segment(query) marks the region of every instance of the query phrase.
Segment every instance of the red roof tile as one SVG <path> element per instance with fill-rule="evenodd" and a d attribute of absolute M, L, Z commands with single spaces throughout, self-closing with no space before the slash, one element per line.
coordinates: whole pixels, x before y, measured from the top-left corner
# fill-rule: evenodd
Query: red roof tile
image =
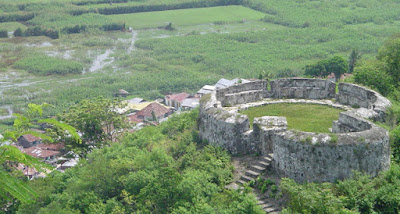
<path fill-rule="evenodd" d="M 170 112 L 171 110 L 165 107 L 158 103 L 154 102 L 150 104 L 143 109 L 136 113 L 136 116 L 151 117 L 152 117 L 152 112 L 154 112 L 155 116 L 158 117 L 159 117 L 165 114 Z"/>
<path fill-rule="evenodd" d="M 40 148 L 36 147 L 38 146 L 32 146 L 34 147 L 27 148 L 22 150 L 23 152 L 33 157 L 40 158 L 44 158 L 49 157 L 55 155 L 57 155 L 61 152 L 57 151 L 49 150 L 44 150 Z"/>
<path fill-rule="evenodd" d="M 166 95 L 166 99 L 170 100 L 174 100 L 179 102 L 180 103 L 185 99 L 191 95 L 189 94 L 184 92 L 182 93 L 174 94 L 170 95 Z"/>
<path fill-rule="evenodd" d="M 43 143 L 36 146 L 39 148 L 45 150 L 51 150 L 58 151 L 64 148 L 64 144 L 63 143 L 53 144 L 49 144 Z"/>
<path fill-rule="evenodd" d="M 138 118 L 136 114 L 131 114 L 133 115 L 128 115 L 128 120 L 131 122 L 135 123 L 139 123 L 143 122 L 143 120 Z"/>

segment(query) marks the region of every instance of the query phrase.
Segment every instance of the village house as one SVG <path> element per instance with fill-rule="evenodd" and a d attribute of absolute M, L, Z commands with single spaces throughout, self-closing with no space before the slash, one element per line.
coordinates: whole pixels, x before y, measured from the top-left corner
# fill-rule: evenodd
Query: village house
<path fill-rule="evenodd" d="M 216 89 L 215 86 L 208 85 L 204 85 L 198 92 L 197 90 L 196 97 L 201 97 L 207 94 L 210 94 L 211 93 Z"/>
<path fill-rule="evenodd" d="M 26 148 L 34 146 L 42 143 L 42 142 L 41 138 L 34 136 L 30 134 L 26 134 L 18 138 L 18 144 L 24 148 Z"/>
<path fill-rule="evenodd" d="M 136 113 L 137 118 L 143 120 L 151 120 L 149 121 L 159 120 L 163 119 L 167 117 L 172 113 L 171 109 L 168 108 L 159 103 L 155 102 L 153 102 L 141 110 Z"/>
<path fill-rule="evenodd" d="M 200 98 L 196 97 L 192 98 L 187 98 L 184 100 L 183 101 L 181 105 L 182 105 L 182 109 L 185 110 L 191 110 L 199 106 L 199 102 Z"/>
<path fill-rule="evenodd" d="M 184 92 L 182 93 L 174 94 L 170 95 L 166 95 L 165 98 L 165 104 L 172 107 L 177 108 L 181 107 L 183 100 L 184 100 L 190 96 L 192 96 L 189 94 Z"/>
<path fill-rule="evenodd" d="M 125 91 L 127 90 L 121 89 L 118 91 L 119 92 L 115 94 L 115 96 L 120 97 L 125 97 L 129 95 L 129 92 Z"/>
<path fill-rule="evenodd" d="M 24 148 L 23 147 L 22 152 L 36 158 L 38 158 L 47 163 L 51 164 L 55 164 L 56 160 L 56 158 L 60 153 L 60 151 L 51 150 L 47 149 L 43 149 L 37 146 L 33 146 L 28 148 Z"/>
<path fill-rule="evenodd" d="M 229 87 L 235 84 L 242 83 L 246 83 L 250 82 L 249 80 L 237 78 L 230 80 L 222 78 L 215 84 L 215 88 L 217 89 L 221 89 Z"/>

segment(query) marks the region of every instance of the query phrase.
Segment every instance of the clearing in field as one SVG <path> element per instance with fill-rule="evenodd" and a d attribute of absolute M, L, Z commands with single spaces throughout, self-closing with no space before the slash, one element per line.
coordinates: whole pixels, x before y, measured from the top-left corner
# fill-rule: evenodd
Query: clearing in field
<path fill-rule="evenodd" d="M 329 130 L 332 126 L 332 121 L 339 119 L 339 113 L 343 110 L 335 108 L 321 105 L 311 104 L 295 104 L 284 103 L 280 104 L 273 104 L 257 107 L 250 108 L 247 110 L 239 112 L 246 115 L 249 117 L 250 122 L 251 126 L 255 117 L 270 116 L 283 116 L 287 118 L 288 125 L 288 129 L 295 129 L 301 131 L 310 132 L 325 133 L 329 133 Z"/>
<path fill-rule="evenodd" d="M 259 20 L 265 16 L 265 14 L 242 6 L 223 6 L 221 7 L 202 8 L 192 9 L 185 9 L 164 11 L 152 12 L 148 12 L 129 14 L 112 15 L 108 16 L 114 21 L 119 22 L 125 22 L 127 26 L 137 29 L 164 27 L 170 22 L 172 22 L 174 26 L 181 26 L 196 25 L 210 23 L 227 23 L 238 22 L 244 20 Z"/>

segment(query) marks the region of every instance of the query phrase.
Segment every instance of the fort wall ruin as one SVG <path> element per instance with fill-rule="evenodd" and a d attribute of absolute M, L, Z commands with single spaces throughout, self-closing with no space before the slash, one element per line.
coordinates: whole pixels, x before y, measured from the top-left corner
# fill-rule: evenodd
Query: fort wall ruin
<path fill-rule="evenodd" d="M 365 172 L 375 177 L 381 170 L 390 168 L 390 149 L 388 132 L 369 120 L 383 121 L 385 117 L 385 111 L 391 104 L 388 100 L 375 91 L 354 84 L 340 83 L 338 87 L 339 91 L 335 93 L 335 83 L 327 80 L 298 78 L 291 79 L 281 79 L 270 81 L 257 81 L 235 85 L 227 88 L 218 90 L 202 99 L 200 106 L 199 131 L 201 138 L 226 149 L 234 155 L 252 154 L 257 153 L 263 155 L 274 153 L 274 168 L 280 175 L 294 179 L 299 182 L 310 181 L 332 181 L 349 177 L 354 170 Z M 347 110 L 340 113 L 338 121 L 334 121 L 332 125 L 332 133 L 315 133 L 292 130 L 287 130 L 287 122 L 285 117 L 266 116 L 254 119 L 252 130 L 247 115 L 240 114 L 239 111 L 256 106 L 272 104 L 279 102 L 310 103 L 326 105 Z M 270 90 L 267 89 L 270 83 Z M 336 97 L 336 102 L 332 101 Z"/>

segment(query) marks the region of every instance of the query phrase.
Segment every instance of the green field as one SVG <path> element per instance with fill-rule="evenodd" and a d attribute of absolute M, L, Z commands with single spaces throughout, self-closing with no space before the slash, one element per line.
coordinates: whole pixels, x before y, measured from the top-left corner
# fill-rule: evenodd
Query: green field
<path fill-rule="evenodd" d="M 248 115 L 251 125 L 253 124 L 253 120 L 257 117 L 268 116 L 281 116 L 286 117 L 288 124 L 288 129 L 293 129 L 301 131 L 309 132 L 326 133 L 330 133 L 329 128 L 332 128 L 332 122 L 339 119 L 339 114 L 342 110 L 331 107 L 324 106 L 320 105 L 310 104 L 290 104 L 285 103 L 281 104 L 272 104 L 259 107 L 254 107 L 244 111 L 239 112 Z"/>
<path fill-rule="evenodd" d="M 180 26 L 195 25 L 211 23 L 224 23 L 239 22 L 245 20 L 258 20 L 264 17 L 264 13 L 240 6 L 225 6 L 223 7 L 202 8 L 192 9 L 187 9 L 164 11 L 154 12 L 136 13 L 130 14 L 110 15 L 111 19 L 116 22 L 125 22 L 127 26 L 137 29 L 150 28 L 165 27 L 169 22 L 173 22 L 173 26 Z"/>
<path fill-rule="evenodd" d="M 17 29 L 18 28 L 22 28 L 20 29 L 25 30 L 27 27 L 24 25 L 18 22 L 6 22 L 4 23 L 0 23 L 0 30 L 1 30 L 5 29 L 3 30 L 13 31 Z"/>
<path fill-rule="evenodd" d="M 22 7 L 14 6 L 30 2 L 29 1 L 7 1 L 10 5 L 0 5 L 0 9 L 11 13 L 15 10 L 24 9 L 23 13 L 35 12 L 35 17 L 25 23 L 31 27 L 36 26 L 59 29 L 81 25 L 91 26 L 78 34 L 66 34 L 62 31 L 59 39 L 53 40 L 46 37 L 28 37 L 8 39 L 0 39 L 0 79 L 10 86 L 3 87 L 0 105 L 13 105 L 15 110 L 22 109 L 29 102 L 39 103 L 47 102 L 57 106 L 49 113 L 54 114 L 62 111 L 78 101 L 99 96 L 112 97 L 115 92 L 122 88 L 130 92 L 131 96 L 139 96 L 150 100 L 162 97 L 167 93 L 186 91 L 195 92 L 205 84 L 214 84 L 220 78 L 254 78 L 264 71 L 272 73 L 276 79 L 285 71 L 289 70 L 298 75 L 303 75 L 305 65 L 338 55 L 346 59 L 353 49 L 358 49 L 362 54 L 363 59 L 373 58 L 384 41 L 400 31 L 400 9 L 398 1 L 360 0 L 325 1 L 309 1 L 289 0 L 284 2 L 276 0 L 267 1 L 255 0 L 242 1 L 242 6 L 211 7 L 205 8 L 206 4 L 200 5 L 198 0 L 160 1 L 151 0 L 109 4 L 96 1 L 78 7 L 67 0 L 56 2 L 35 0 L 35 3 Z M 69 60 L 77 61 L 83 66 L 85 71 L 89 70 L 98 57 L 107 51 L 111 52 L 106 62 L 113 59 L 112 63 L 95 72 L 89 72 L 64 76 L 39 76 L 26 71 L 16 64 L 34 53 L 38 55 L 49 54 L 55 62 L 67 56 Z M 114 8 L 136 5 L 157 6 L 154 8 L 166 11 L 110 15 L 94 13 L 95 9 Z M 105 32 L 99 29 L 104 24 L 110 24 L 116 22 L 126 22 L 128 26 L 138 29 L 133 32 Z M 202 8 L 174 10 L 166 10 L 176 3 L 189 3 Z M 82 9 L 94 12 L 80 15 L 72 15 L 69 11 Z M 0 24 L 12 28 L 22 25 L 18 22 L 8 22 Z M 175 30 L 163 29 L 170 21 Z M 35 74 L 46 73 L 44 68 Z"/>

